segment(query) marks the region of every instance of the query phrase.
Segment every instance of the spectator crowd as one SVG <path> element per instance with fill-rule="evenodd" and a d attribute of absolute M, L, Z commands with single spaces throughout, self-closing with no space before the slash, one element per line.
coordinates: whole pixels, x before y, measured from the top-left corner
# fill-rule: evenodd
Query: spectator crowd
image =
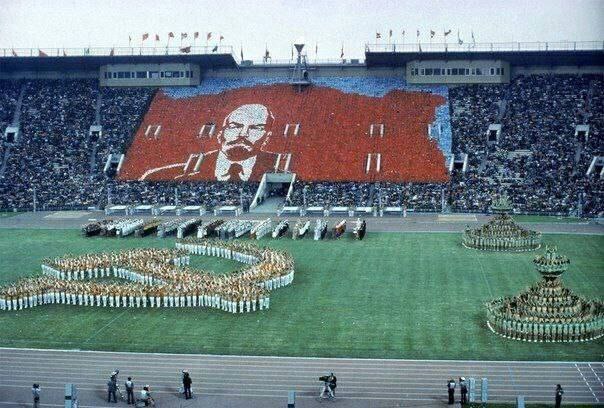
<path fill-rule="evenodd" d="M 514 77 L 509 84 L 457 86 L 449 89 L 449 103 L 452 131 L 452 154 L 468 153 L 467 171 L 454 170 L 449 181 L 442 183 L 393 183 L 376 179 L 360 182 L 306 182 L 300 174 L 289 199 L 292 205 L 398 206 L 425 211 L 441 211 L 444 203 L 445 209 L 459 212 L 488 211 L 492 197 L 506 191 L 517 211 L 535 213 L 579 214 L 594 216 L 604 212 L 604 183 L 597 174 L 586 174 L 593 157 L 604 154 L 604 78 L 600 75 L 541 74 Z M 202 204 L 209 208 L 220 205 L 250 205 L 259 183 L 119 181 L 102 173 L 105 161 L 110 153 L 126 153 L 154 95 L 155 88 L 99 88 L 96 80 L 78 79 L 74 80 L 36 80 L 0 81 L 0 132 L 12 122 L 20 92 L 24 91 L 20 112 L 20 139 L 8 148 L 4 139 L 0 146 L 0 210 L 31 210 L 35 199 L 38 209 L 102 207 L 109 203 Z M 489 142 L 487 138 L 488 125 L 501 124 L 501 133 L 497 141 Z M 575 137 L 575 126 L 589 124 L 589 138 Z M 104 133 L 97 139 L 88 134 L 92 124 L 101 124 Z"/>

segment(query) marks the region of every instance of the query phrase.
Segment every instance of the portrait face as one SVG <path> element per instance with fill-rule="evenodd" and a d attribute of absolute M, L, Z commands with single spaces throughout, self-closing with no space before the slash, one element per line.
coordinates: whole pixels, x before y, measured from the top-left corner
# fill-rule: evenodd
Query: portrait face
<path fill-rule="evenodd" d="M 230 161 L 242 161 L 258 154 L 261 148 L 271 134 L 269 128 L 273 121 L 273 117 L 268 108 L 260 104 L 247 104 L 238 107 L 234 110 L 225 118 L 221 132 L 218 136 L 218 140 L 221 145 L 221 150 L 227 157 Z"/>

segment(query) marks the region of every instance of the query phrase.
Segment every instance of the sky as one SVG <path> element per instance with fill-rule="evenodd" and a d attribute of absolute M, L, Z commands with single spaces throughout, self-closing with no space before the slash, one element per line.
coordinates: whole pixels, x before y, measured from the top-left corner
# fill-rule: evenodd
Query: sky
<path fill-rule="evenodd" d="M 338 59 L 343 47 L 345 58 L 363 58 L 365 43 L 375 43 L 376 32 L 382 33 L 381 43 L 389 43 L 389 30 L 393 31 L 392 42 L 403 43 L 402 30 L 406 31 L 405 42 L 417 42 L 416 30 L 420 30 L 420 41 L 429 42 L 429 30 L 437 31 L 433 42 L 443 42 L 443 30 L 453 30 L 448 41 L 456 41 L 458 29 L 461 38 L 468 42 L 472 31 L 477 42 L 588 41 L 604 41 L 604 0 L 459 0 L 455 1 L 405 0 L 305 0 L 177 0 L 0 0 L 0 48 L 39 48 L 116 47 L 129 45 L 129 35 L 133 38 L 132 45 L 140 45 L 142 33 L 149 33 L 152 40 L 159 33 L 161 46 L 165 46 L 168 31 L 174 32 L 176 36 L 171 45 L 180 45 L 180 33 L 201 33 L 196 45 L 205 45 L 206 33 L 213 32 L 209 45 L 214 45 L 220 36 L 225 37 L 221 44 L 233 46 L 233 51 L 238 59 L 242 48 L 245 59 L 260 60 L 267 47 L 274 59 L 290 59 L 291 45 L 299 39 L 304 40 L 310 58 L 327 59 Z M 147 40 L 145 46 L 153 46 L 155 41 Z"/>

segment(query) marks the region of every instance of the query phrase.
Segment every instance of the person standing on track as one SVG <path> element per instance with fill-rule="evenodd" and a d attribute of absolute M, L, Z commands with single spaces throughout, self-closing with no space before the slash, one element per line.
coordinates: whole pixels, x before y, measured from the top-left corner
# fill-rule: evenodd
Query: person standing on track
<path fill-rule="evenodd" d="M 455 403 L 454 396 L 456 384 L 454 380 L 454 379 L 451 378 L 448 382 L 447 384 L 448 396 L 448 403 L 449 405 L 453 405 Z"/>
<path fill-rule="evenodd" d="M 126 382 L 125 383 L 125 387 L 127 394 L 127 404 L 133 404 L 135 403 L 134 392 L 134 384 L 132 380 L 132 377 L 128 377 Z"/>
<path fill-rule="evenodd" d="M 555 397 L 555 408 L 560 408 L 561 406 L 562 398 L 562 394 L 563 396 L 564 392 L 560 384 L 557 384 L 556 388 Z"/>
<path fill-rule="evenodd" d="M 461 397 L 461 403 L 462 405 L 467 404 L 467 391 L 468 393 L 467 383 L 465 377 L 460 377 L 459 381 Z"/>
<path fill-rule="evenodd" d="M 191 388 L 192 380 L 188 371 L 187 370 L 183 370 L 183 380 L 182 378 L 183 383 L 183 387 L 185 398 L 188 399 L 192 398 L 191 393 Z"/>
<path fill-rule="evenodd" d="M 33 408 L 37 408 L 39 407 L 40 395 L 41 390 L 39 384 L 33 384 L 32 388 L 33 402 Z"/>
<path fill-rule="evenodd" d="M 108 402 L 111 402 L 111 398 L 113 397 L 113 402 L 117 404 L 116 389 L 117 389 L 116 384 L 111 378 L 107 383 L 108 398 Z"/>

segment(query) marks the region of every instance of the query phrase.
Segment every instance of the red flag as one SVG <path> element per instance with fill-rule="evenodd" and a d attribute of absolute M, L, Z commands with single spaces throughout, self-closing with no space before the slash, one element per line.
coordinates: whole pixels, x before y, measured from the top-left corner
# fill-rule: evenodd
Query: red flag
<path fill-rule="evenodd" d="M 144 40 L 148 39 L 149 35 L 148 33 L 144 33 L 142 36 L 142 41 L 146 41 Z"/>
<path fill-rule="evenodd" d="M 14 49 L 12 49 L 12 56 L 16 56 L 14 57 L 18 56 Z"/>
<path fill-rule="evenodd" d="M 191 46 L 187 46 L 187 47 L 180 48 L 180 52 L 185 53 L 190 53 L 191 49 Z"/>
<path fill-rule="evenodd" d="M 173 32 L 169 32 L 168 35 L 169 38 L 174 38 L 174 33 Z"/>
<path fill-rule="evenodd" d="M 224 38 L 221 34 L 220 37 L 219 41 L 222 41 Z"/>
<path fill-rule="evenodd" d="M 156 34 L 155 37 L 155 41 L 160 41 L 160 38 L 158 34 Z"/>
<path fill-rule="evenodd" d="M 188 34 L 186 33 L 181 33 L 181 40 L 188 37 Z"/>
<path fill-rule="evenodd" d="M 48 55 L 46 53 L 39 49 L 39 57 L 47 57 Z"/>
<path fill-rule="evenodd" d="M 199 32 L 194 32 L 194 39 L 200 38 L 199 37 Z"/>
<path fill-rule="evenodd" d="M 112 56 L 114 56 L 114 48 L 112 48 L 109 55 Z"/>
<path fill-rule="evenodd" d="M 209 32 L 207 34 L 207 40 L 209 41 L 211 38 L 212 34 L 213 33 Z"/>

